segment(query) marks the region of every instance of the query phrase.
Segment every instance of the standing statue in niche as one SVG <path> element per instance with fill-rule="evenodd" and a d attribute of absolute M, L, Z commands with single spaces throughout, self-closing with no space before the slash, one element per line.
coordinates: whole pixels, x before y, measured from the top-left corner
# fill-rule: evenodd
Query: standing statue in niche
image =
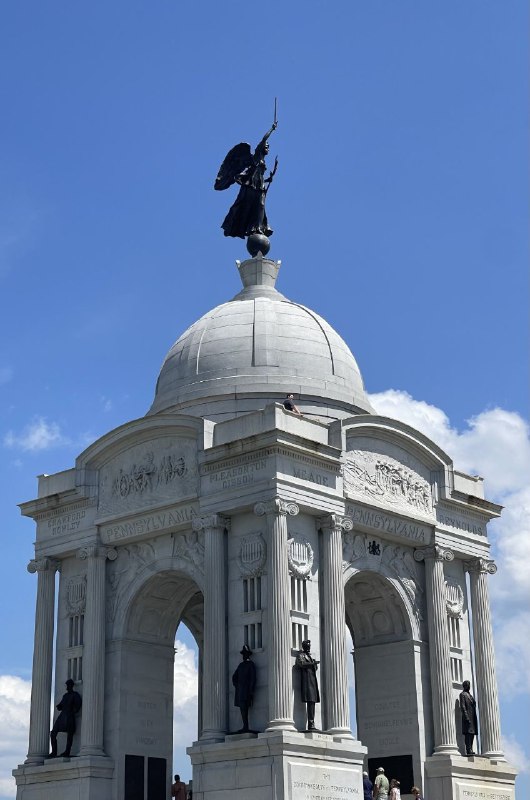
<path fill-rule="evenodd" d="M 297 655 L 296 660 L 296 665 L 301 671 L 301 700 L 306 703 L 307 711 L 307 730 L 312 731 L 316 730 L 314 721 L 315 711 L 315 704 L 320 702 L 320 698 L 317 677 L 316 673 L 320 662 L 316 660 L 310 654 L 311 640 L 306 640 L 302 642 L 302 648 Z"/>
<path fill-rule="evenodd" d="M 473 739 L 478 733 L 478 726 L 476 710 L 476 701 L 470 693 L 470 682 L 466 680 L 462 683 L 463 690 L 459 696 L 459 701 L 462 718 L 462 734 L 464 735 L 465 743 L 466 755 L 475 755 L 473 749 Z"/>
<path fill-rule="evenodd" d="M 269 176 L 265 179 L 266 167 L 265 158 L 269 151 L 269 137 L 277 127 L 276 106 L 275 102 L 274 121 L 271 128 L 263 137 L 252 154 L 250 144 L 245 142 L 239 143 L 230 150 L 222 163 L 214 185 L 215 190 L 224 190 L 236 183 L 240 186 L 239 192 L 222 225 L 225 236 L 247 238 L 247 248 L 251 256 L 256 256 L 260 252 L 265 256 L 270 248 L 270 242 L 268 238 L 273 232 L 269 226 L 265 209 L 265 202 L 268 190 L 276 173 L 278 162 L 277 158 Z"/>
<path fill-rule="evenodd" d="M 69 678 L 66 682 L 67 693 L 66 691 L 57 707 L 60 713 L 56 720 L 50 733 L 51 749 L 50 758 L 57 758 L 57 734 L 64 731 L 67 735 L 66 747 L 61 757 L 70 757 L 74 734 L 76 729 L 76 714 L 81 710 L 82 700 L 78 692 L 74 691 L 74 681 Z"/>
<path fill-rule="evenodd" d="M 245 733 L 250 732 L 248 719 L 249 709 L 252 704 L 256 681 L 256 670 L 255 665 L 251 659 L 252 653 L 251 649 L 245 644 L 240 652 L 243 658 L 242 662 L 239 664 L 232 677 L 232 682 L 235 688 L 235 692 L 234 705 L 240 708 L 243 726 L 237 733 Z"/>

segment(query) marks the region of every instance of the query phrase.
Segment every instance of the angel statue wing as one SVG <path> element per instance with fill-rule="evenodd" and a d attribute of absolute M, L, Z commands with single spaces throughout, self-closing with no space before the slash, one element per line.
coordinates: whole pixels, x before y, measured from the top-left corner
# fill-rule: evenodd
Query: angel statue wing
<path fill-rule="evenodd" d="M 214 185 L 214 189 L 219 190 L 225 190 L 235 183 L 235 178 L 245 169 L 250 166 L 252 157 L 251 148 L 248 143 L 242 142 L 233 147 L 226 156 L 220 168 Z"/>

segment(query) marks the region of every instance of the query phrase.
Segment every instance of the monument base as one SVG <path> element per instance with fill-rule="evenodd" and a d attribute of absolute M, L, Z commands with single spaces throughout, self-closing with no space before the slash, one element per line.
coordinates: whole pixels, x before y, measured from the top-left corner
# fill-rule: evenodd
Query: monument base
<path fill-rule="evenodd" d="M 359 741 L 345 737 L 335 737 L 322 733 L 306 733 L 286 731 L 260 733 L 257 737 L 243 738 L 227 736 L 223 743 L 197 743 L 187 749 L 193 765 L 193 800 L 262 800 L 341 800 L 345 797 L 362 800 L 362 772 L 366 749 Z"/>
<path fill-rule="evenodd" d="M 76 756 L 78 757 L 47 759 L 43 765 L 21 765 L 12 772 L 17 786 L 17 800 L 74 800 L 111 800 L 113 783 L 114 761 L 108 757 Z"/>
<path fill-rule="evenodd" d="M 515 800 L 515 784 L 516 770 L 506 762 L 479 756 L 468 757 L 445 754 L 432 756 L 425 760 L 426 796 L 431 800 Z"/>

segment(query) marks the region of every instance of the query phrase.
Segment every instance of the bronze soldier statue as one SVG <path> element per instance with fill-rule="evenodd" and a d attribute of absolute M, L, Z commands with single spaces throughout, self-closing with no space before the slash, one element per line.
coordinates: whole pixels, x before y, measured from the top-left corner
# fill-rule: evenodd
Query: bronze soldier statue
<path fill-rule="evenodd" d="M 470 682 L 466 680 L 462 683 L 463 690 L 459 696 L 459 701 L 462 718 L 462 734 L 464 735 L 465 743 L 466 755 L 474 755 L 473 746 L 473 740 L 478 731 L 478 726 L 476 710 L 476 701 L 470 693 Z"/>
<path fill-rule="evenodd" d="M 312 731 L 316 730 L 314 721 L 315 711 L 315 704 L 320 702 L 320 698 L 317 678 L 316 673 L 320 662 L 316 660 L 311 656 L 310 651 L 311 643 L 309 639 L 302 642 L 302 648 L 299 652 L 296 659 L 296 665 L 301 671 L 301 700 L 306 703 L 307 711 L 307 730 Z"/>
<path fill-rule="evenodd" d="M 82 700 L 78 692 L 74 691 L 74 682 L 71 678 L 66 681 L 67 692 L 63 696 L 59 704 L 56 706 L 60 713 L 56 720 L 50 733 L 51 749 L 50 758 L 57 757 L 57 734 L 64 731 L 67 735 L 66 747 L 61 756 L 66 757 L 70 757 L 73 739 L 76 728 L 76 714 L 81 710 Z"/>
<path fill-rule="evenodd" d="M 256 681 L 256 669 L 254 664 L 251 660 L 252 652 L 246 643 L 240 652 L 243 658 L 242 662 L 239 664 L 232 677 L 232 682 L 235 688 L 235 692 L 234 705 L 240 708 L 242 718 L 243 726 L 237 733 L 244 733 L 249 732 L 249 724 L 248 719 L 249 709 L 252 704 Z"/>

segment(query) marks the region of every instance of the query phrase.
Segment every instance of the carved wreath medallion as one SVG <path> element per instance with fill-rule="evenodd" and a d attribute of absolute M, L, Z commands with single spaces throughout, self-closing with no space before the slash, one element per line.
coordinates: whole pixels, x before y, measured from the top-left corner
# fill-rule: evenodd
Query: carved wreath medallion
<path fill-rule="evenodd" d="M 288 563 L 290 573 L 295 577 L 305 579 L 310 577 L 314 558 L 313 548 L 310 543 L 305 537 L 296 534 L 288 541 Z"/>
<path fill-rule="evenodd" d="M 464 595 L 461 586 L 455 581 L 447 578 L 445 582 L 446 594 L 446 609 L 449 616 L 456 618 L 462 618 L 464 602 Z"/>
<path fill-rule="evenodd" d="M 261 533 L 255 533 L 241 538 L 240 548 L 238 556 L 238 565 L 242 576 L 246 578 L 256 577 L 262 573 L 266 562 L 266 545 Z"/>

